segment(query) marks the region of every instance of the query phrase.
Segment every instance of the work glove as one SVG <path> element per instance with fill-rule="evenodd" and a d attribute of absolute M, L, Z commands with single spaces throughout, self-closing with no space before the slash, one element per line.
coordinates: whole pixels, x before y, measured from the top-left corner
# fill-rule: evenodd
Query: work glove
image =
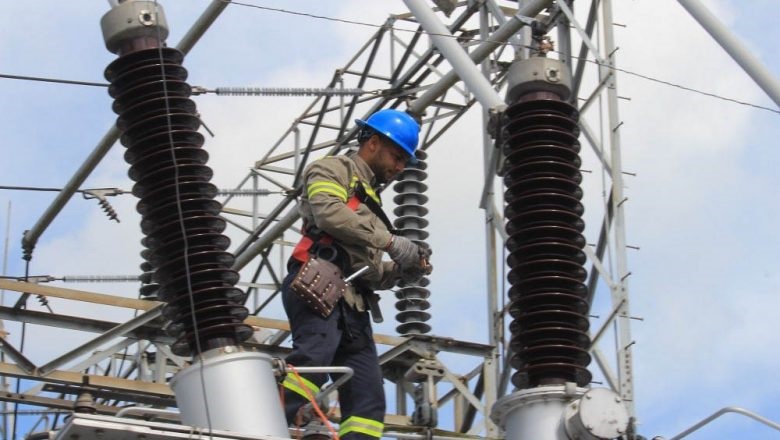
<path fill-rule="evenodd" d="M 409 284 L 416 284 L 421 280 L 423 276 L 430 274 L 434 266 L 428 264 L 424 266 L 421 263 L 418 267 L 410 268 L 400 271 L 400 278 L 404 283 Z"/>
<path fill-rule="evenodd" d="M 421 262 L 420 247 L 409 239 L 402 236 L 392 236 L 392 237 L 386 249 L 391 259 L 397 263 L 401 271 L 417 268 L 421 267 Z"/>
<path fill-rule="evenodd" d="M 429 260 L 432 253 L 432 251 L 427 243 L 421 241 L 418 245 L 420 258 L 425 260 L 425 262 Z"/>

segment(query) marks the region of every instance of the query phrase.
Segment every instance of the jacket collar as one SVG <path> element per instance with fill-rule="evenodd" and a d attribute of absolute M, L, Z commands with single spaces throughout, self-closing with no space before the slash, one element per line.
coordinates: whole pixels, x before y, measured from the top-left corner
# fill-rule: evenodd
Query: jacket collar
<path fill-rule="evenodd" d="M 376 188 L 377 186 L 376 178 L 374 173 L 366 162 L 354 150 L 347 153 L 347 156 L 354 162 L 359 173 L 361 178 L 368 182 L 372 187 L 372 188 Z"/>

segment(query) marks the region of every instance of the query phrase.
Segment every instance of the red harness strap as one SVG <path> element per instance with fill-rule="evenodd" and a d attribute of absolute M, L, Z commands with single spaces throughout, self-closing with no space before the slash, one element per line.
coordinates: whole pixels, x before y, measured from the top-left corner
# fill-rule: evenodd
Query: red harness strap
<path fill-rule="evenodd" d="M 294 249 L 291 257 L 304 264 L 310 257 L 309 251 L 315 242 L 307 235 L 303 235 L 301 239 Z M 361 202 L 357 196 L 353 194 L 348 201 L 346 205 L 353 211 L 356 211 Z M 324 233 L 323 233 L 319 239 L 319 243 L 327 245 L 333 243 L 333 237 Z"/>

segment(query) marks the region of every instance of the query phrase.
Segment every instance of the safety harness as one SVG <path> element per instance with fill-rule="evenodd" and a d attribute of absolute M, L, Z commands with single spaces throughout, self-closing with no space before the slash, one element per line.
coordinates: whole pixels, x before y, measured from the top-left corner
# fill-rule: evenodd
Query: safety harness
<path fill-rule="evenodd" d="M 351 197 L 347 198 L 348 192 L 341 186 L 332 182 L 315 182 L 309 185 L 307 193 L 309 199 L 321 192 L 334 195 L 343 200 L 352 211 L 356 211 L 361 203 L 365 204 L 385 225 L 392 235 L 397 233 L 387 216 L 381 208 L 381 200 L 378 195 L 370 186 L 366 187 L 355 174 L 351 180 L 349 189 L 352 193 Z M 304 223 L 303 227 L 304 235 L 293 250 L 292 257 L 300 263 L 305 263 L 310 258 L 315 243 L 320 247 L 331 247 L 334 241 L 333 237 L 324 232 Z"/>
<path fill-rule="evenodd" d="M 381 200 L 376 192 L 368 185 L 364 185 L 355 174 L 351 179 L 349 189 L 352 193 L 351 197 L 347 197 L 348 193 L 345 188 L 333 182 L 315 182 L 309 185 L 307 192 L 309 199 L 321 192 L 331 194 L 340 198 L 352 211 L 356 211 L 361 203 L 365 204 L 383 223 L 391 234 L 397 234 L 397 230 L 393 228 L 389 219 L 381 207 Z M 342 266 L 343 271 L 344 261 L 340 259 L 338 248 L 334 243 L 334 238 L 325 232 L 304 223 L 303 228 L 304 234 L 294 249 L 291 258 L 301 264 L 306 263 L 313 254 Z M 383 318 L 379 303 L 379 298 L 377 294 L 370 290 L 360 288 L 359 292 L 364 299 L 374 322 L 379 323 L 383 322 Z M 359 288 L 359 279 L 352 283 Z"/>

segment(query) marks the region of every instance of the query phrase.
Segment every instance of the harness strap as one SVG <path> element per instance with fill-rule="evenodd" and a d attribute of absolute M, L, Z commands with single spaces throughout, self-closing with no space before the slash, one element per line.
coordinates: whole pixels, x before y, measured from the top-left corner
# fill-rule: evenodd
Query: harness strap
<path fill-rule="evenodd" d="M 381 207 L 381 202 L 378 202 L 378 195 L 372 196 L 360 181 L 355 183 L 355 192 L 353 196 L 354 198 L 356 196 L 360 198 L 360 202 L 364 203 L 382 222 L 393 235 L 397 233 L 389 219 Z"/>
<path fill-rule="evenodd" d="M 398 234 L 389 219 L 382 209 L 380 196 L 370 187 L 366 187 L 357 175 L 353 175 L 350 181 L 349 188 L 354 193 L 347 199 L 347 189 L 334 182 L 315 182 L 309 185 L 307 193 L 309 198 L 320 192 L 331 194 L 346 202 L 347 207 L 354 212 L 362 202 L 381 220 L 391 234 Z M 325 245 L 331 245 L 335 239 L 323 231 L 318 234 L 310 234 L 306 224 L 304 224 L 304 235 L 293 250 L 292 258 L 304 264 L 310 257 L 310 251 L 316 242 Z"/>
<path fill-rule="evenodd" d="M 334 240 L 333 237 L 323 232 L 318 234 L 318 238 L 312 236 L 307 233 L 305 233 L 294 249 L 291 257 L 304 264 L 311 257 L 309 252 L 316 240 L 319 244 L 328 245 L 332 244 Z M 346 204 L 352 211 L 356 211 L 361 202 L 362 201 L 354 194 L 349 199 Z M 304 231 L 307 230 L 306 225 L 304 225 Z"/>

